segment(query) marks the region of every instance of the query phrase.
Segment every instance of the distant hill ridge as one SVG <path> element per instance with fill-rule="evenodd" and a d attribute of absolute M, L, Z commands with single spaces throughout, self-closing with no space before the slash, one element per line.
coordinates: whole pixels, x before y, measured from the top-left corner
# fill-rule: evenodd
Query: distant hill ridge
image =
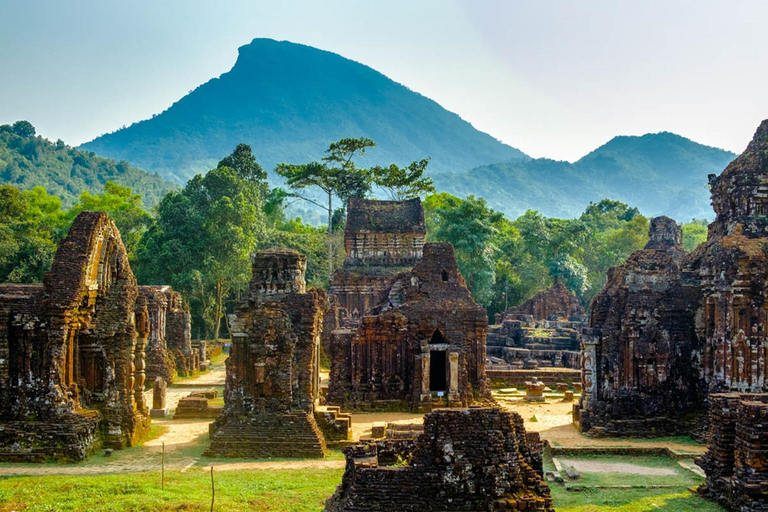
<path fill-rule="evenodd" d="M 367 153 L 365 165 L 397 163 L 401 165 L 430 156 L 430 173 L 459 172 L 491 162 L 525 159 L 525 154 L 474 128 L 470 124 L 433 101 L 395 82 L 369 67 L 332 53 L 296 43 L 255 38 L 251 43 L 240 48 L 237 62 L 230 71 L 201 85 L 160 114 L 86 143 L 82 147 L 102 155 L 126 160 L 180 183 L 197 173 L 209 169 L 240 142 L 250 144 L 258 160 L 269 171 L 279 162 L 301 163 L 322 157 L 330 142 L 346 137 L 370 137 L 379 145 Z"/>
<path fill-rule="evenodd" d="M 544 159 L 538 159 L 481 166 L 464 173 L 451 173 L 435 177 L 438 189 L 462 196 L 473 194 L 484 197 L 492 207 L 514 218 L 531 208 L 547 215 L 570 218 L 578 216 L 588 204 L 606 198 L 622 201 L 639 208 L 644 215 L 667 215 L 679 221 L 689 221 L 692 217 L 713 219 L 714 213 L 711 207 L 707 179 L 708 174 L 719 174 L 736 155 L 731 152 L 703 145 L 669 132 L 637 136 L 617 136 L 574 163 Z"/>
<path fill-rule="evenodd" d="M 102 192 L 107 181 L 130 187 L 136 193 L 141 195 L 145 206 L 150 207 L 157 203 L 169 191 L 179 187 L 155 175 L 131 166 L 127 161 L 118 161 L 97 156 L 93 153 L 68 146 L 61 140 L 52 142 L 35 134 L 34 127 L 27 122 L 22 121 L 9 125 L 0 125 L 0 184 L 11 184 L 25 191 L 37 186 L 42 186 L 51 194 L 60 197 L 64 207 L 71 207 L 85 190 L 95 195 Z"/>

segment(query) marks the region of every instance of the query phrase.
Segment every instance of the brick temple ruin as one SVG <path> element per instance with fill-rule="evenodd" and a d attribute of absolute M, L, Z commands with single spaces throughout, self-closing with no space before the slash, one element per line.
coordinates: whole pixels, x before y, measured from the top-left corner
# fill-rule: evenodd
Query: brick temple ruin
<path fill-rule="evenodd" d="M 181 294 L 175 291 L 169 286 L 139 286 L 139 293 L 146 300 L 150 321 L 150 332 L 146 349 L 146 374 L 148 381 L 153 382 L 157 376 L 164 378 L 167 383 L 171 383 L 176 375 L 185 376 L 191 375 L 199 369 L 200 358 L 198 352 L 193 349 L 191 341 L 191 316 L 189 311 L 183 308 Z"/>
<path fill-rule="evenodd" d="M 422 256 L 426 233 L 423 208 L 419 199 L 403 201 L 381 201 L 350 198 L 347 204 L 347 221 L 345 226 L 344 239 L 346 257 L 342 268 L 335 271 L 329 284 L 329 298 L 332 306 L 324 320 L 323 347 L 327 355 L 331 354 L 332 330 L 343 328 L 354 328 L 360 325 L 361 319 L 386 300 L 391 283 L 402 272 L 409 271 Z"/>
<path fill-rule="evenodd" d="M 247 293 L 230 318 L 232 337 L 231 353 L 226 362 L 225 406 L 210 428 L 211 446 L 206 453 L 212 456 L 241 457 L 324 457 L 326 450 L 325 439 L 314 418 L 315 403 L 319 396 L 319 345 L 327 299 L 325 292 L 315 288 L 307 290 L 305 284 L 306 256 L 289 249 L 270 249 L 254 254 L 252 260 L 252 277 Z"/>
<path fill-rule="evenodd" d="M 559 281 L 550 288 L 538 293 L 519 306 L 512 307 L 496 315 L 496 324 L 489 326 L 487 342 L 487 351 L 489 358 L 494 364 L 493 369 L 534 370 L 541 368 L 564 368 L 576 370 L 580 368 L 580 352 L 579 333 L 585 325 L 586 316 L 578 298 Z"/>
<path fill-rule="evenodd" d="M 459 271 L 452 246 L 447 243 L 427 243 L 422 248 L 423 254 L 410 271 L 400 273 L 391 281 L 382 302 L 354 326 L 332 331 L 331 367 L 328 403 L 347 408 L 388 408 L 430 411 L 433 406 L 465 407 L 477 400 L 490 399 L 490 394 L 485 373 L 485 340 L 489 320 L 484 309 L 473 300 Z"/>
<path fill-rule="evenodd" d="M 707 453 L 696 459 L 696 463 L 706 471 L 706 483 L 697 489 L 699 494 L 718 502 L 729 510 L 743 512 L 756 512 L 768 509 L 768 466 L 765 455 L 768 449 L 768 394 L 712 393 L 709 398 L 710 434 Z"/>
<path fill-rule="evenodd" d="M 717 217 L 709 227 L 708 240 L 689 254 L 682 252 L 680 228 L 668 218 L 653 219 L 648 247 L 632 255 L 625 264 L 610 270 L 606 286 L 593 301 L 590 328 L 584 330 L 582 351 L 584 392 L 579 405 L 574 408 L 574 419 L 584 432 L 599 435 L 660 435 L 668 433 L 696 433 L 709 440 L 709 452 L 698 461 L 708 476 L 702 493 L 735 511 L 767 510 L 768 469 L 764 455 L 768 436 L 766 380 L 768 373 L 768 342 L 766 338 L 768 263 L 768 120 L 763 122 L 745 151 L 718 176 L 709 176 L 713 204 Z M 708 428 L 701 429 L 702 422 L 695 419 L 708 409 Z"/>
<path fill-rule="evenodd" d="M 648 243 L 644 249 L 633 253 L 622 265 L 609 269 L 606 285 L 592 301 L 590 325 L 582 337 L 583 351 L 582 363 L 583 391 L 580 405 L 575 408 L 574 420 L 579 422 L 582 430 L 597 435 L 654 435 L 690 433 L 701 412 L 705 392 L 697 360 L 700 348 L 695 325 L 695 315 L 701 300 L 701 290 L 683 268 L 685 254 L 682 248 L 682 230 L 673 220 L 665 217 L 651 219 Z"/>
<path fill-rule="evenodd" d="M 424 217 L 420 201 L 371 201 L 350 199 L 348 221 L 345 233 L 347 256 L 344 267 L 335 273 L 330 288 L 332 308 L 326 330 L 331 362 L 328 403 L 345 408 L 382 408 L 427 411 L 438 405 L 458 407 L 491 398 L 485 371 L 487 316 L 483 308 L 473 300 L 459 271 L 452 246 L 447 243 L 424 243 Z"/>
<path fill-rule="evenodd" d="M 37 462 L 50 459 L 81 460 L 100 446 L 119 448 L 130 446 L 149 433 L 148 407 L 144 400 L 145 348 L 150 331 L 147 301 L 140 294 L 117 228 L 105 212 L 85 212 L 78 215 L 65 238 L 59 245 L 50 271 L 45 274 L 43 284 L 22 285 L 0 284 L 0 460 Z"/>
<path fill-rule="evenodd" d="M 325 512 L 402 511 L 444 511 L 451 510 L 480 511 L 554 511 L 550 491 L 541 474 L 541 444 L 537 434 L 526 434 L 522 419 L 517 413 L 494 408 L 471 408 L 431 412 L 425 416 L 424 431 L 415 442 L 406 440 L 373 441 L 345 448 L 346 468 L 341 484 L 326 504 Z"/>

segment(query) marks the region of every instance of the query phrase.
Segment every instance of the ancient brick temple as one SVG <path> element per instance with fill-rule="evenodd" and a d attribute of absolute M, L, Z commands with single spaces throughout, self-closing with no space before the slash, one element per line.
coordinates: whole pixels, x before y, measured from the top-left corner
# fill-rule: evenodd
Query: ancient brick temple
<path fill-rule="evenodd" d="M 768 510 L 768 463 L 765 455 L 768 450 L 768 401 L 768 394 L 749 394 L 726 393 L 710 395 L 710 433 L 707 453 L 696 459 L 696 463 L 706 471 L 706 483 L 698 488 L 698 492 L 704 496 L 719 502 L 729 510 L 743 512 L 755 512 Z"/>
<path fill-rule="evenodd" d="M 391 512 L 468 511 L 554 511 L 549 488 L 540 473 L 541 444 L 537 434 L 526 435 L 522 418 L 516 413 L 493 408 L 474 408 L 431 412 L 425 417 L 424 431 L 415 443 L 399 441 L 370 442 L 345 448 L 346 468 L 342 482 L 326 504 L 325 512 L 359 512 L 375 510 Z"/>
<path fill-rule="evenodd" d="M 707 408 L 707 393 L 735 392 L 762 393 L 767 391 L 768 357 L 766 289 L 768 285 L 768 216 L 768 123 L 767 119 L 761 125 L 745 151 L 718 176 L 710 176 L 712 201 L 717 217 L 709 227 L 708 240 L 687 256 L 681 252 L 679 231 L 670 220 L 654 219 L 648 247 L 630 257 L 624 265 L 611 270 L 606 286 L 593 302 L 591 328 L 583 335 L 583 394 L 580 408 L 576 408 L 574 418 L 584 430 L 596 433 L 639 433 L 658 434 L 668 430 L 681 431 L 689 414 Z"/>
<path fill-rule="evenodd" d="M 487 341 L 488 356 L 492 362 L 496 362 L 495 368 L 517 370 L 521 369 L 532 370 L 552 367 L 578 369 L 580 357 L 579 332 L 584 327 L 585 315 L 579 299 L 558 281 L 549 289 L 539 292 L 521 305 L 510 308 L 496 315 L 496 324 L 490 326 Z"/>
<path fill-rule="evenodd" d="M 701 289 L 685 274 L 681 227 L 665 216 L 651 219 L 648 243 L 644 249 L 633 253 L 624 264 L 610 269 L 605 287 L 593 300 L 590 325 L 582 337 L 582 369 L 583 391 L 580 405 L 575 408 L 574 421 L 580 422 L 581 431 L 605 435 L 639 435 L 689 432 L 702 408 L 704 393 L 698 363 L 698 356 L 701 345 L 696 334 L 695 315 L 701 301 Z"/>
<path fill-rule="evenodd" d="M 434 405 L 467 406 L 474 401 L 490 398 L 485 369 L 485 345 L 487 330 L 487 316 L 483 308 L 473 300 L 459 271 L 452 246 L 447 243 L 428 243 L 423 246 L 423 255 L 409 271 L 398 273 L 380 297 L 380 303 L 361 319 L 358 327 L 333 330 L 328 403 L 345 407 L 372 407 L 405 408 L 429 412 Z"/>
<path fill-rule="evenodd" d="M 144 401 L 144 351 L 150 329 L 146 299 L 141 297 L 117 228 L 105 212 L 83 212 L 74 221 L 67 236 L 59 245 L 51 270 L 47 272 L 41 285 L 0 285 L 0 460 L 37 461 L 48 459 L 81 460 L 101 444 L 118 448 L 129 446 L 149 432 L 148 408 Z"/>
<path fill-rule="evenodd" d="M 326 353 L 330 355 L 332 331 L 339 328 L 358 327 L 363 316 L 370 314 L 371 310 L 386 300 L 391 283 L 399 273 L 409 271 L 421 257 L 426 234 L 423 209 L 419 199 L 403 201 L 384 201 L 350 198 L 347 205 L 347 219 L 344 236 L 346 257 L 343 267 L 335 272 L 330 280 L 329 293 L 331 307 L 324 321 L 323 346 Z"/>
<path fill-rule="evenodd" d="M 497 315 L 496 323 L 501 323 L 505 317 L 526 315 L 537 320 L 568 320 L 581 321 L 585 315 L 579 299 L 565 287 L 562 282 L 558 281 L 549 288 L 536 294 L 521 305 L 512 307 Z"/>
<path fill-rule="evenodd" d="M 146 300 L 150 321 L 150 332 L 146 349 L 146 378 L 153 382 L 157 376 L 163 377 L 167 383 L 171 383 L 176 374 L 188 376 L 198 369 L 199 359 L 191 344 L 190 313 L 182 307 L 181 293 L 173 291 L 170 286 L 139 286 L 139 292 Z"/>
<path fill-rule="evenodd" d="M 278 457 L 321 457 L 325 455 L 325 440 L 314 419 L 315 402 L 319 394 L 319 345 L 327 299 L 323 290 L 305 289 L 306 257 L 296 251 L 284 249 L 269 249 L 255 254 L 252 261 L 253 274 L 248 293 L 230 317 L 230 326 L 233 338 L 231 354 L 226 362 L 225 407 L 210 428 L 211 445 L 207 453 L 214 456 Z"/>

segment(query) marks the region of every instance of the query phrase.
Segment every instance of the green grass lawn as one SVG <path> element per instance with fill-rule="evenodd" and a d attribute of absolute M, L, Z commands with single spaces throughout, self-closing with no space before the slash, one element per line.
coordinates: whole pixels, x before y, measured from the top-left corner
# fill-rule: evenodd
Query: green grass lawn
<path fill-rule="evenodd" d="M 635 512 L 656 511 L 679 512 L 724 512 L 719 505 L 703 499 L 689 491 L 703 482 L 702 478 L 683 468 L 667 457 L 641 456 L 595 456 L 559 457 L 565 466 L 567 460 L 585 460 L 604 463 L 626 463 L 653 468 L 668 468 L 675 471 L 675 475 L 642 475 L 613 472 L 581 472 L 581 477 L 573 482 L 567 482 L 567 486 L 583 489 L 579 491 L 567 490 L 566 485 L 555 483 L 550 484 L 551 491 L 555 507 L 558 512 Z M 545 471 L 555 469 L 550 461 L 545 461 Z M 664 488 L 640 488 L 643 486 L 664 486 Z M 639 488 L 622 488 L 618 486 L 638 486 Z"/>
<path fill-rule="evenodd" d="M 0 512 L 77 511 L 99 512 L 128 511 L 154 512 L 210 510 L 211 494 L 210 474 L 197 468 L 186 472 L 172 471 L 166 473 L 165 488 L 161 489 L 159 472 L 75 477 L 70 476 L 8 477 L 0 479 Z M 293 511 L 298 512 L 322 510 L 326 499 L 330 497 L 341 480 L 343 469 L 304 469 L 298 470 L 240 471 L 224 471 L 214 474 L 216 488 L 215 511 Z"/>

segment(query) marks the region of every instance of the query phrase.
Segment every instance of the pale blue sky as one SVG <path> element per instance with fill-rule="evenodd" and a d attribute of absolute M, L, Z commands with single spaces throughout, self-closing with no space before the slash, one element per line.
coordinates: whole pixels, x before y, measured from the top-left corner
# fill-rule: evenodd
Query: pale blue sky
<path fill-rule="evenodd" d="M 479 128 L 533 156 L 574 160 L 618 134 L 638 134 L 668 130 L 711 145 L 741 153 L 760 121 L 768 116 L 768 37 L 768 1 L 647 0 L 643 1 L 506 0 L 268 1 L 151 0 L 0 0 L 0 124 L 28 118 L 43 136 L 77 144 L 162 111 L 198 85 L 232 68 L 238 47 L 259 36 L 293 41 L 332 51 L 368 65 L 442 104 Z"/>

